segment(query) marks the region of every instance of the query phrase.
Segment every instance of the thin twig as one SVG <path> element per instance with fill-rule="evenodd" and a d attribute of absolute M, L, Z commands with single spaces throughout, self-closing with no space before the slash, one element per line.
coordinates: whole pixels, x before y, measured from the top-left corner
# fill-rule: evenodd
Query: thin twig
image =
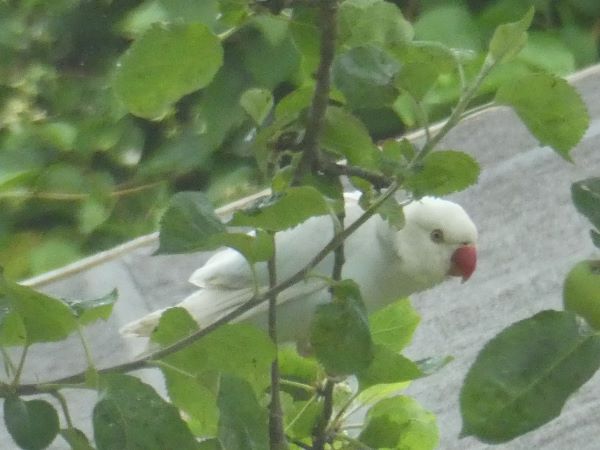
<path fill-rule="evenodd" d="M 91 197 L 91 194 L 81 193 L 47 192 L 40 192 L 24 190 L 18 190 L 14 191 L 9 191 L 0 193 L 0 199 L 14 198 L 19 199 L 33 199 L 57 201 L 80 201 L 85 200 Z M 106 195 L 110 197 L 116 198 L 137 193 L 164 184 L 164 181 L 157 181 L 159 182 L 148 183 L 148 184 L 121 189 L 110 192 Z"/>
<path fill-rule="evenodd" d="M 140 369 L 152 366 L 152 360 L 160 359 L 183 349 L 227 323 L 231 322 L 258 305 L 268 300 L 269 296 L 280 293 L 302 280 L 310 273 L 312 269 L 340 245 L 349 236 L 373 216 L 381 205 L 396 192 L 399 186 L 397 182 L 393 182 L 384 192 L 363 214 L 340 233 L 336 234 L 320 252 L 305 266 L 293 275 L 260 295 L 254 296 L 248 301 L 237 308 L 211 324 L 176 342 L 144 357 L 118 365 L 98 370 L 100 374 L 117 372 L 122 373 Z M 74 384 L 83 382 L 85 378 L 85 371 L 76 374 L 44 383 L 20 385 L 16 387 L 16 392 L 20 395 L 33 395 L 47 390 L 48 385 Z"/>
<path fill-rule="evenodd" d="M 287 436 L 287 438 L 290 442 L 303 449 L 308 450 L 312 450 L 312 448 L 309 444 L 305 444 L 305 443 L 297 439 L 290 436 Z"/>
<path fill-rule="evenodd" d="M 357 177 L 370 182 L 375 189 L 383 189 L 391 184 L 392 180 L 384 175 L 376 172 L 370 171 L 361 167 L 348 165 L 346 164 L 331 162 L 321 162 L 320 170 L 327 175 L 338 176 Z"/>

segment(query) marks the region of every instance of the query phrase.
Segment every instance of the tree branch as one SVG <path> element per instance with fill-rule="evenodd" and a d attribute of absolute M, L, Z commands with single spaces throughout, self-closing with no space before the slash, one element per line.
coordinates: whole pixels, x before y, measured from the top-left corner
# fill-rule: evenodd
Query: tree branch
<path fill-rule="evenodd" d="M 329 378 L 328 377 L 323 392 L 324 405 L 322 414 L 317 424 L 313 433 L 314 438 L 312 450 L 324 450 L 324 447 L 328 440 L 327 431 L 327 427 L 333 411 L 333 395 L 336 382 Z"/>
<path fill-rule="evenodd" d="M 304 175 L 312 171 L 317 172 L 320 160 L 320 148 L 319 144 L 323 129 L 326 110 L 328 105 L 331 80 L 331 68 L 335 54 L 337 30 L 337 14 L 338 4 L 337 0 L 322 0 L 319 4 L 321 37 L 320 50 L 320 60 L 316 75 L 316 83 L 305 133 L 301 146 L 303 150 L 302 156 L 294 176 L 294 184 L 298 184 Z"/>
<path fill-rule="evenodd" d="M 395 180 L 385 191 L 362 215 L 341 232 L 335 235 L 328 243 L 308 264 L 293 275 L 262 294 L 253 296 L 250 300 L 211 324 L 172 344 L 142 358 L 118 365 L 98 370 L 99 374 L 119 372 L 127 372 L 153 366 L 152 361 L 166 357 L 183 349 L 225 324 L 231 322 L 253 308 L 266 301 L 272 295 L 276 295 L 305 278 L 315 266 L 319 263 L 332 251 L 342 244 L 344 240 L 354 232 L 374 215 L 383 202 L 393 195 L 398 188 L 398 184 Z M 61 385 L 82 383 L 85 379 L 85 371 L 76 374 L 43 383 L 19 385 L 10 390 L 20 395 L 32 395 L 48 391 Z M 1 389 L 0 397 L 7 395 L 6 389 Z"/>

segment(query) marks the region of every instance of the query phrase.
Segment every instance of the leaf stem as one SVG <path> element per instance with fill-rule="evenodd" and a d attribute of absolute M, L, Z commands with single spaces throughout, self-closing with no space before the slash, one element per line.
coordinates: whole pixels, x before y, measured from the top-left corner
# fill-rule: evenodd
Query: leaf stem
<path fill-rule="evenodd" d="M 90 349 L 81 327 L 78 323 L 77 325 L 77 332 L 80 339 L 80 341 L 84 350 L 86 360 L 88 367 L 94 370 L 96 370 L 96 369 L 91 353 Z"/>
<path fill-rule="evenodd" d="M 68 428 L 74 428 L 72 420 L 69 412 L 68 405 L 65 398 L 59 391 L 55 390 L 49 392 L 49 394 L 56 398 L 59 403 L 61 406 L 65 419 Z"/>
<path fill-rule="evenodd" d="M 26 358 L 29 348 L 29 343 L 26 343 L 23 348 L 15 373 L 12 385 L 14 387 L 18 386 L 20 379 L 24 366 Z"/>
<path fill-rule="evenodd" d="M 356 399 L 359 396 L 360 392 L 355 392 L 348 400 L 339 410 L 333 420 L 332 422 L 336 427 L 343 419 L 343 417 L 346 412 L 350 407 Z"/>
<path fill-rule="evenodd" d="M 2 356 L 4 362 L 5 370 L 7 377 L 9 377 L 16 372 L 16 368 L 10 356 L 6 350 L 5 346 L 0 346 L 0 352 Z"/>
<path fill-rule="evenodd" d="M 288 447 L 284 430 L 284 417 L 281 403 L 280 392 L 280 374 L 277 351 L 271 365 L 271 384 L 270 388 L 271 400 L 269 407 L 269 441 L 271 450 L 286 450 Z M 269 335 L 276 347 L 278 342 L 277 335 L 277 293 L 272 293 L 268 298 L 268 327 Z M 275 245 L 273 254 L 267 263 L 269 282 L 269 288 L 273 289 L 277 284 L 276 258 L 277 254 Z M 271 238 L 275 239 L 274 232 Z"/>
<path fill-rule="evenodd" d="M 313 393 L 316 391 L 315 387 L 310 385 L 283 378 L 280 378 L 280 384 L 294 388 L 305 390 L 305 391 Z"/>

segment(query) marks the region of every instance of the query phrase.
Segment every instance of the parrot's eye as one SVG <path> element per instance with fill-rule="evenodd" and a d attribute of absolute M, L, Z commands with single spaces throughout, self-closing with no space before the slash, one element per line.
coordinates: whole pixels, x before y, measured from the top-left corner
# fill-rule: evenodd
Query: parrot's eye
<path fill-rule="evenodd" d="M 439 243 L 443 242 L 444 238 L 444 236 L 442 230 L 438 229 L 434 229 L 431 233 L 430 238 L 431 236 L 431 240 L 435 243 Z"/>

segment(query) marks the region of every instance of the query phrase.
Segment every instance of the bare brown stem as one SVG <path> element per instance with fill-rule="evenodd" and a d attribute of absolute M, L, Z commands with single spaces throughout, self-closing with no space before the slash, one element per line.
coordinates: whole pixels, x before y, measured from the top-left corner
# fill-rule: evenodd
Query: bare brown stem
<path fill-rule="evenodd" d="M 326 111 L 329 100 L 329 96 L 331 81 L 331 68 L 335 54 L 337 30 L 337 14 L 338 0 L 322 0 L 319 4 L 321 37 L 320 50 L 320 60 L 316 75 L 316 83 L 304 139 L 301 144 L 303 151 L 302 156 L 294 177 L 294 184 L 298 184 L 304 175 L 309 172 L 318 170 L 320 158 L 320 141 L 324 125 Z"/>

